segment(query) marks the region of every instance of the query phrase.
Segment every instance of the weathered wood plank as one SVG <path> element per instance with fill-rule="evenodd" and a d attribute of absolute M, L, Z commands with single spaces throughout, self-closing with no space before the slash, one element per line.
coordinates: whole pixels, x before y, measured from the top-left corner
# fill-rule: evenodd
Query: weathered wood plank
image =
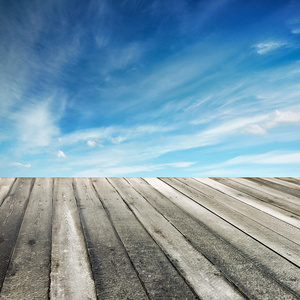
<path fill-rule="evenodd" d="M 300 218 L 297 214 L 293 214 L 283 209 L 245 193 L 229 186 L 227 178 L 215 179 L 217 178 L 210 178 L 217 184 L 213 184 L 211 180 L 210 182 L 211 186 L 218 190 L 239 200 L 258 209 L 294 226 L 300 229 Z"/>
<path fill-rule="evenodd" d="M 98 299 L 110 299 L 114 300 L 119 299 L 148 299 L 148 298 L 127 254 L 125 249 L 119 239 L 106 213 L 91 184 L 89 179 L 85 178 L 74 178 L 76 198 L 78 205 L 83 228 L 94 277 Z"/>
<path fill-rule="evenodd" d="M 273 278 L 282 284 L 299 297 L 300 295 L 300 269 L 279 255 L 244 233 L 224 220 L 220 218 L 213 213 L 181 193 L 173 187 L 175 179 L 171 181 L 172 187 L 164 182 L 156 178 L 143 178 L 156 189 L 167 197 L 171 201 L 190 215 L 199 220 L 214 232 L 234 246 L 259 267 Z M 194 190 L 190 190 L 190 197 L 192 197 L 200 193 Z M 177 181 L 177 187 L 187 188 L 185 184 Z"/>
<path fill-rule="evenodd" d="M 50 299 L 68 299 L 73 300 L 92 299 L 96 299 L 95 289 L 85 244 L 84 238 L 81 230 L 81 226 L 73 191 L 72 179 L 61 179 L 55 179 L 54 186 L 54 197 L 53 201 L 54 209 L 53 216 L 52 239 L 51 270 L 51 278 Z"/>
<path fill-rule="evenodd" d="M 208 178 L 196 178 L 196 180 L 208 186 L 208 189 L 203 190 L 204 185 L 197 186 L 198 190 L 200 190 L 214 199 L 229 207 L 231 210 L 236 211 L 258 223 L 270 229 L 297 244 L 300 245 L 300 229 L 293 226 L 287 223 L 260 210 L 242 202 L 238 200 L 241 199 L 245 201 L 245 197 L 243 195 L 239 195 L 236 191 L 222 184 Z M 300 227 L 300 221 L 297 225 Z M 277 213 L 277 216 L 282 216 Z"/>
<path fill-rule="evenodd" d="M 277 190 L 268 186 L 267 185 L 264 180 L 264 183 L 259 182 L 251 178 L 232 178 L 232 180 L 243 183 L 244 184 L 250 187 L 263 192 L 263 193 L 271 195 L 272 197 L 276 197 L 278 200 L 279 198 L 281 202 L 287 202 L 285 203 L 291 206 L 290 204 L 294 204 L 294 205 L 297 209 L 297 214 L 298 214 L 300 207 L 300 198 L 294 196 L 286 193 L 282 191 Z"/>
<path fill-rule="evenodd" d="M 8 270 L 6 275 L 1 293 L 0 299 L 48 299 L 49 295 L 50 275 L 51 236 L 52 206 L 52 186 L 53 180 L 49 178 L 37 178 L 33 187 L 17 240 Z"/>
<path fill-rule="evenodd" d="M 279 191 L 283 191 L 283 192 L 294 196 L 300 198 L 300 185 L 293 183 L 289 182 L 274 178 L 267 177 L 265 177 L 260 178 L 252 178 L 256 181 L 260 182 L 269 186 L 274 189 Z"/>
<path fill-rule="evenodd" d="M 113 184 L 127 204 L 152 237 L 160 246 L 170 259 L 201 299 L 245 299 L 240 293 L 223 275 L 213 264 L 193 247 L 184 237 L 180 232 L 176 229 L 135 190 L 123 179 L 119 178 L 108 179 Z"/>
<path fill-rule="evenodd" d="M 192 217 L 182 210 L 167 198 L 142 179 L 138 178 L 127 178 L 126 180 L 156 209 L 176 228 L 183 234 L 194 247 L 206 257 L 232 282 L 250 299 L 268 299 L 273 300 L 275 295 L 282 300 L 285 297 L 293 297 L 285 288 L 272 278 L 260 268 L 255 265 L 250 259 L 246 257 L 232 245 L 219 236 L 219 233 L 212 230 L 199 220 Z"/>
<path fill-rule="evenodd" d="M 179 275 L 161 250 L 142 226 L 135 216 L 127 206 L 113 186 L 105 178 L 98 178 L 93 180 L 94 185 L 104 206 L 109 214 L 112 222 L 120 238 L 123 243 L 134 266 L 148 294 L 150 299 L 195 299 L 195 296 L 185 282 Z M 125 196 L 131 202 L 130 194 Z"/>
<path fill-rule="evenodd" d="M 299 217 L 300 215 L 300 210 L 299 206 L 289 202 L 284 199 L 286 198 L 278 197 L 275 194 L 271 195 L 267 193 L 262 189 L 257 189 L 260 187 L 259 186 L 255 188 L 252 186 L 247 185 L 247 182 L 244 182 L 240 181 L 236 178 L 214 178 L 214 180 L 224 184 L 244 193 L 275 206 L 283 209 L 289 212 L 291 217 L 294 217 L 295 215 Z"/>
<path fill-rule="evenodd" d="M 191 188 L 194 189 L 203 194 L 193 195 L 192 199 L 210 210 L 219 216 L 262 243 L 268 247 L 269 247 L 295 264 L 300 267 L 299 245 L 296 244 L 266 227 L 264 227 L 252 220 L 223 204 L 221 199 L 225 199 L 228 196 L 219 193 L 213 189 L 192 178 L 180 178 L 179 180 L 188 185 L 180 191 L 189 196 Z M 175 181 L 174 186 L 177 185 Z"/>
<path fill-rule="evenodd" d="M 17 179 L 17 180 L 12 189 L 9 196 L 5 199 L 0 208 L 0 291 L 1 291 L 3 283 L 7 270 L 10 260 L 17 238 L 19 232 L 25 211 L 31 191 L 34 179 L 26 178 Z"/>
<path fill-rule="evenodd" d="M 8 194 L 14 183 L 16 179 L 17 178 L 0 178 L 0 206 L 5 198 Z"/>
<path fill-rule="evenodd" d="M 300 181 L 297 181 L 297 183 L 293 182 L 286 181 L 280 178 L 265 178 L 263 179 L 268 179 L 268 180 L 278 184 L 281 185 L 283 185 L 290 188 L 295 189 L 299 191 L 298 196 L 299 198 L 300 196 Z"/>
<path fill-rule="evenodd" d="M 294 196 L 294 197 L 298 198 L 298 200 L 296 204 L 300 205 L 300 191 L 294 188 L 289 187 L 288 184 L 281 184 L 275 181 L 275 182 L 270 178 L 251 178 L 251 180 L 259 184 L 261 184 L 264 186 L 269 187 L 277 192 L 278 191 L 281 193 L 283 193 Z"/>
<path fill-rule="evenodd" d="M 293 183 L 297 185 L 300 185 L 300 180 L 294 177 L 276 177 L 276 179 L 279 179 L 285 182 L 288 182 Z"/>

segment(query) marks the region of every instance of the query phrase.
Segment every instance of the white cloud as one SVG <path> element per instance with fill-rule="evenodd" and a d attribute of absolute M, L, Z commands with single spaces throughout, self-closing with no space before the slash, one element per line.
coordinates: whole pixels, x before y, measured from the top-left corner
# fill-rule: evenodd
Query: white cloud
<path fill-rule="evenodd" d="M 246 132 L 257 135 L 262 135 L 266 134 L 267 130 L 278 126 L 295 124 L 293 125 L 300 125 L 300 112 L 299 108 L 295 108 L 295 111 L 282 111 L 276 110 L 272 113 L 267 116 L 264 121 L 259 124 L 251 124 L 246 127 L 242 130 L 243 133 Z"/>
<path fill-rule="evenodd" d="M 171 163 L 152 165 L 141 165 L 123 166 L 113 167 L 103 168 L 99 168 L 82 171 L 77 173 L 76 176 L 99 177 L 105 177 L 120 176 L 135 173 L 146 172 L 150 172 L 163 169 L 168 166 L 176 168 L 183 168 L 191 166 L 192 165 L 196 163 L 194 162 L 177 162 L 175 163 Z"/>
<path fill-rule="evenodd" d="M 265 127 L 267 128 L 271 128 L 282 125 L 295 124 L 300 124 L 300 111 L 293 112 L 291 111 L 281 111 L 277 110 L 270 116 L 270 120 L 269 120 L 265 123 Z"/>
<path fill-rule="evenodd" d="M 62 158 L 66 158 L 66 156 L 64 152 L 60 150 L 58 150 L 56 154 L 56 156 L 60 158 L 61 157 Z"/>
<path fill-rule="evenodd" d="M 106 127 L 83 130 L 76 131 L 66 135 L 62 136 L 58 139 L 60 145 L 66 145 L 78 143 L 83 141 L 90 140 L 100 142 L 99 139 L 103 140 L 107 140 L 113 143 L 118 144 L 126 140 L 130 140 L 146 135 L 157 133 L 162 133 L 172 131 L 175 127 L 167 126 L 144 125 L 140 126 L 125 128 L 114 126 Z"/>
<path fill-rule="evenodd" d="M 221 163 L 203 167 L 201 168 L 206 169 L 219 169 L 223 168 L 227 166 L 248 164 L 255 165 L 269 165 L 273 164 L 277 165 L 284 164 L 300 164 L 300 152 L 286 152 L 272 151 L 267 153 L 254 155 L 246 155 L 238 156 L 232 159 L 230 159 Z"/>
<path fill-rule="evenodd" d="M 177 163 L 173 163 L 165 164 L 165 165 L 177 168 L 183 168 L 190 167 L 190 166 L 195 164 L 195 162 L 175 162 Z"/>
<path fill-rule="evenodd" d="M 32 104 L 24 108 L 17 112 L 12 115 L 12 119 L 14 120 L 17 132 L 22 143 L 26 147 L 32 149 L 38 147 L 45 147 L 51 144 L 52 139 L 59 134 L 59 130 L 55 123 L 55 118 L 50 111 L 49 106 L 47 102 L 39 103 Z"/>
<path fill-rule="evenodd" d="M 120 145 L 120 140 L 118 139 L 111 139 L 111 143 L 114 144 L 118 145 L 119 143 Z"/>
<path fill-rule="evenodd" d="M 300 34 L 300 18 L 296 18 L 289 20 L 288 24 L 291 30 L 291 33 L 296 34 Z"/>
<path fill-rule="evenodd" d="M 95 148 L 97 143 L 96 142 L 95 140 L 88 140 L 87 143 L 88 146 L 92 148 Z"/>
<path fill-rule="evenodd" d="M 23 167 L 30 168 L 31 166 L 31 164 L 22 164 L 17 162 L 15 163 L 10 164 L 18 167 Z"/>
<path fill-rule="evenodd" d="M 242 131 L 243 133 L 246 132 L 256 135 L 262 135 L 266 134 L 266 130 L 259 125 L 257 124 L 251 124 L 248 126 L 243 130 Z"/>
<path fill-rule="evenodd" d="M 284 42 L 277 42 L 269 41 L 271 42 L 266 42 L 257 44 L 253 47 L 256 48 L 257 53 L 262 55 L 281 47 L 287 44 L 283 43 Z"/>

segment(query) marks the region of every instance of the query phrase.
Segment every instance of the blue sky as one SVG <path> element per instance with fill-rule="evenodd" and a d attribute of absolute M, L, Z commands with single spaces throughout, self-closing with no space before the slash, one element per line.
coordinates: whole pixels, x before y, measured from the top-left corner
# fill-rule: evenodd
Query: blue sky
<path fill-rule="evenodd" d="M 197 1 L 179 0 L 112 0 L 108 1 L 40 0 L 0 1 L 0 176 L 199 176 L 300 176 L 300 1 L 212 0 Z"/>

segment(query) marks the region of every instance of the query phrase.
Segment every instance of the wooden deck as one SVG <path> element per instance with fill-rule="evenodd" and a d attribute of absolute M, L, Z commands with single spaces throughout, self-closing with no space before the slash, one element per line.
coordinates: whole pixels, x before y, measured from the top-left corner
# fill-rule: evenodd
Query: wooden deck
<path fill-rule="evenodd" d="M 300 299 L 300 178 L 294 178 L 77 178 L 0 178 L 0 299 L 69 299 L 73 300 L 96 299 L 271 299 Z"/>

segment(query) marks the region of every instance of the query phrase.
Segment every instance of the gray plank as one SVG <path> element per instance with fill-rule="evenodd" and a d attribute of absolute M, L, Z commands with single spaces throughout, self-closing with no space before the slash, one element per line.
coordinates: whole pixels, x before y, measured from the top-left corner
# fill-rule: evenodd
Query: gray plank
<path fill-rule="evenodd" d="M 17 240 L 11 260 L 4 282 L 0 297 L 0 299 L 48 299 L 49 295 L 50 275 L 51 234 L 52 208 L 52 186 L 53 180 L 49 178 L 37 178 L 33 187 Z"/>
<path fill-rule="evenodd" d="M 111 184 L 104 178 L 93 179 L 93 183 L 100 196 L 101 201 L 108 212 L 116 230 L 125 247 L 132 262 L 139 275 L 140 279 L 143 283 L 148 295 L 150 299 L 195 299 L 195 296 L 190 289 L 176 271 L 167 258 L 158 246 L 153 240 L 121 198 L 119 194 Z M 128 196 L 130 201 L 130 196 Z"/>
<path fill-rule="evenodd" d="M 222 179 L 210 178 L 210 183 L 214 188 L 241 201 L 277 218 L 294 226 L 300 229 L 300 218 L 297 214 L 293 214 L 281 208 L 264 201 L 231 187 L 230 188 L 230 183 L 228 178 L 220 178 Z M 214 180 L 215 184 L 211 182 Z"/>
<path fill-rule="evenodd" d="M 298 185 L 300 185 L 300 180 L 294 177 L 276 177 L 276 178 L 286 182 L 288 182 Z"/>
<path fill-rule="evenodd" d="M 194 178 L 203 184 L 207 185 L 206 192 L 203 189 L 203 185 L 198 186 L 201 191 L 208 195 L 212 196 L 215 200 L 219 201 L 229 207 L 232 211 L 236 211 L 258 223 L 270 229 L 297 244 L 300 245 L 300 229 L 280 219 L 276 218 L 282 216 L 277 213 L 275 217 L 268 214 L 244 202 L 239 200 L 240 199 L 245 201 L 245 197 L 242 197 L 239 193 L 232 189 L 222 184 L 208 178 Z M 300 222 L 297 223 L 298 227 L 300 227 Z"/>
<path fill-rule="evenodd" d="M 138 193 L 124 179 L 118 178 L 108 179 L 116 188 L 124 200 L 155 241 L 157 242 L 170 259 L 201 299 L 245 299 L 240 293 L 222 274 L 213 264 L 193 247 L 178 230 L 171 225 L 165 217 L 156 210 Z"/>
<path fill-rule="evenodd" d="M 0 291 L 1 291 L 3 283 L 7 270 L 10 260 L 17 238 L 21 225 L 25 211 L 31 191 L 34 179 L 26 178 L 21 178 L 16 181 L 8 197 L 5 199 L 0 208 Z"/>
<path fill-rule="evenodd" d="M 73 300 L 92 299 L 96 299 L 95 287 L 86 250 L 86 247 L 82 231 L 72 184 L 72 179 L 68 178 L 55 179 L 54 186 L 54 197 L 53 201 L 54 209 L 53 216 L 52 239 L 51 266 L 51 276 L 50 299 L 68 299 Z"/>
<path fill-rule="evenodd" d="M 5 198 L 8 194 L 14 183 L 16 179 L 17 178 L 0 178 L 0 206 Z"/>
<path fill-rule="evenodd" d="M 216 232 L 203 223 L 201 219 L 195 219 L 182 210 L 162 194 L 142 179 L 136 178 L 128 178 L 127 181 L 156 209 L 176 228 L 190 241 L 194 247 L 206 257 L 232 282 L 250 299 L 274 299 L 274 295 L 281 299 L 294 297 L 284 287 L 253 263 L 250 259 L 245 256 L 233 245 L 226 241 Z"/>
<path fill-rule="evenodd" d="M 273 193 L 272 195 L 268 193 L 263 189 L 259 189 L 259 186 L 255 186 L 257 187 L 247 185 L 247 181 L 242 181 L 236 178 L 212 178 L 215 180 L 233 188 L 244 193 L 254 197 L 262 201 L 278 207 L 283 209 L 289 212 L 291 217 L 297 216 L 298 219 L 300 215 L 300 210 L 299 206 L 289 202 L 284 199 L 286 198 L 275 196 L 277 195 Z"/>
<path fill-rule="evenodd" d="M 282 179 L 278 178 L 264 178 L 270 181 L 274 182 L 280 185 L 283 185 L 290 188 L 295 189 L 299 191 L 298 195 L 300 195 L 300 181 L 297 181 L 297 183 L 293 182 L 286 181 Z"/>
<path fill-rule="evenodd" d="M 92 269 L 95 282 L 97 295 L 98 299 L 147 299 L 146 294 L 134 268 L 133 267 L 125 249 L 119 239 L 106 213 L 91 184 L 89 179 L 85 178 L 74 178 L 75 189 L 75 193 L 86 241 Z"/>
<path fill-rule="evenodd" d="M 146 181 L 163 194 L 171 201 L 190 215 L 196 219 L 199 220 L 209 228 L 238 249 L 240 251 L 260 268 L 276 280 L 281 283 L 295 293 L 299 298 L 300 294 L 300 269 L 296 266 L 285 259 L 281 256 L 271 250 L 241 231 L 191 199 L 192 198 L 200 193 L 194 190 L 190 190 L 189 197 L 184 195 L 173 187 L 175 179 L 172 180 L 172 187 L 164 182 L 156 178 L 145 178 Z M 177 187 L 186 188 L 186 184 L 177 181 Z"/>
<path fill-rule="evenodd" d="M 273 197 L 277 197 L 275 198 L 280 199 L 281 202 L 286 202 L 288 205 L 293 204 L 296 206 L 297 210 L 297 215 L 300 208 L 300 198 L 282 191 L 277 190 L 272 187 L 270 187 L 270 185 L 266 183 L 266 181 L 261 182 L 252 178 L 233 178 L 232 180 L 240 182 L 252 188 L 254 188 L 272 196 Z"/>
<path fill-rule="evenodd" d="M 258 183 L 258 184 L 262 184 L 264 186 L 270 187 L 270 188 L 275 190 L 276 191 L 283 192 L 283 193 L 291 195 L 298 198 L 298 201 L 295 203 L 299 205 L 300 205 L 300 191 L 294 188 L 292 188 L 287 184 L 281 183 L 275 180 L 275 182 L 270 178 L 253 178 L 249 179 L 251 180 Z"/>
<path fill-rule="evenodd" d="M 299 267 L 300 265 L 299 246 L 291 241 L 268 228 L 263 226 L 232 209 L 222 203 L 222 199 L 227 197 L 226 196 L 194 179 L 190 178 L 180 178 L 180 180 L 192 188 L 204 194 L 193 195 L 193 200 L 207 208 L 219 216 L 254 238 L 292 262 Z M 185 194 L 189 193 L 190 189 L 186 188 L 181 190 Z"/>

